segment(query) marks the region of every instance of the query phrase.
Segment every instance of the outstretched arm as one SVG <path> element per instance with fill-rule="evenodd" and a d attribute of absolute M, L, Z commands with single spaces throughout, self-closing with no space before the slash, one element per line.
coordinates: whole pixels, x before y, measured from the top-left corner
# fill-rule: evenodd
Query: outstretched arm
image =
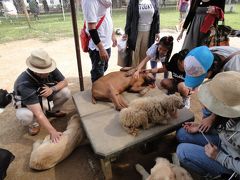
<path fill-rule="evenodd" d="M 61 137 L 62 133 L 57 131 L 56 130 L 50 123 L 49 120 L 48 120 L 43 112 L 39 103 L 35 104 L 29 105 L 27 105 L 27 109 L 28 107 L 32 112 L 36 118 L 38 123 L 46 129 L 50 135 L 50 137 L 52 141 L 52 142 L 57 143 L 60 139 L 60 135 Z"/>
<path fill-rule="evenodd" d="M 139 73 L 140 73 L 142 69 L 151 58 L 152 57 L 146 56 L 137 67 L 137 71 L 134 73 L 133 77 L 136 79 L 140 78 L 139 77 Z"/>
<path fill-rule="evenodd" d="M 164 67 L 151 69 L 146 71 L 150 71 L 148 72 L 153 73 L 155 74 L 156 73 L 160 73 L 167 72 L 167 70 L 165 66 Z"/>

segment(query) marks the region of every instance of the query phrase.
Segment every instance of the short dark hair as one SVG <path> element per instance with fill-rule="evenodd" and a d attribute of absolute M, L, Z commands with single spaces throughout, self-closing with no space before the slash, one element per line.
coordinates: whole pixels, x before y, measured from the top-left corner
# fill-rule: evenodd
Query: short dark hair
<path fill-rule="evenodd" d="M 179 55 L 178 59 L 182 61 L 183 61 L 189 52 L 189 50 L 188 49 L 184 49 L 180 51 L 179 51 L 178 55 Z"/>
<path fill-rule="evenodd" d="M 159 45 L 163 46 L 168 49 L 168 51 L 166 57 L 166 61 L 167 63 L 170 58 L 172 52 L 173 46 L 173 42 L 174 38 L 171 36 L 165 36 L 161 38 L 159 42 L 158 44 L 157 42 L 158 47 Z M 157 50 L 156 58 L 159 59 L 159 53 Z"/>
<path fill-rule="evenodd" d="M 184 60 L 187 55 L 189 51 L 188 49 L 184 49 L 182 50 L 177 53 L 176 53 L 172 56 L 170 61 L 176 61 L 181 60 L 179 61 L 184 61 Z"/>

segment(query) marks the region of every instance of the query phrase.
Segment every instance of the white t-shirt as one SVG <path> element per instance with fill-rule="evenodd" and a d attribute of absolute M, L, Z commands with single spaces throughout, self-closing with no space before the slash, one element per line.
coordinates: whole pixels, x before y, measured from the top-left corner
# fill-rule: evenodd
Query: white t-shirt
<path fill-rule="evenodd" d="M 151 47 L 147 50 L 146 55 L 150 57 L 151 57 L 151 61 L 162 62 L 160 63 L 165 63 L 166 59 L 166 56 L 160 56 L 159 59 L 156 59 L 156 54 L 158 50 L 158 46 L 155 42 L 152 46 L 151 44 Z"/>
<path fill-rule="evenodd" d="M 104 48 L 107 49 L 111 47 L 112 43 L 112 39 L 113 25 L 111 16 L 110 11 L 110 7 L 105 7 L 104 4 L 102 4 L 100 0 L 82 0 L 82 8 L 84 16 L 86 23 L 96 23 L 96 25 L 101 18 L 101 17 L 105 15 L 105 17 L 99 28 L 97 29 L 100 39 L 103 44 Z M 91 39 L 89 43 L 89 47 L 91 50 L 98 49 L 97 47 Z"/>
<path fill-rule="evenodd" d="M 230 56 L 232 54 L 237 51 L 240 51 L 240 49 L 238 48 L 227 46 L 217 46 L 209 48 L 211 52 L 212 51 L 216 54 L 222 55 L 222 56 L 226 58 Z M 224 65 L 223 70 L 224 71 L 235 71 L 240 72 L 240 54 L 238 54 L 233 57 Z"/>
<path fill-rule="evenodd" d="M 138 31 L 149 31 L 151 27 L 151 24 L 153 20 L 154 10 L 154 8 L 151 2 L 151 0 L 142 0 L 140 1 L 139 2 L 139 18 L 138 27 Z"/>

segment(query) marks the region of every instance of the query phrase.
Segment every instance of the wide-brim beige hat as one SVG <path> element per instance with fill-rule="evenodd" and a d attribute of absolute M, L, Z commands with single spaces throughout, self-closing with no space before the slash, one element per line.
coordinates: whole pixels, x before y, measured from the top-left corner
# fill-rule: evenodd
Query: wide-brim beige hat
<path fill-rule="evenodd" d="M 215 114 L 223 117 L 234 118 L 240 117 L 240 72 L 229 71 L 227 72 L 223 72 L 218 74 L 211 80 L 207 81 L 200 86 L 198 94 L 198 97 L 201 103 L 208 109 Z"/>
<path fill-rule="evenodd" d="M 56 68 L 56 62 L 49 56 L 47 52 L 46 52 L 42 49 L 37 49 L 39 50 L 32 51 L 30 56 L 27 58 L 26 63 L 29 69 L 34 72 L 39 73 L 49 73 L 55 70 Z"/>

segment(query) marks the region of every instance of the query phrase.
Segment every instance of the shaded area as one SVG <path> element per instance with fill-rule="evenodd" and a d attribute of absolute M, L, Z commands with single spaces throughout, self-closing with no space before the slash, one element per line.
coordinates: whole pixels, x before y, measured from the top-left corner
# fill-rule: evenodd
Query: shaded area
<path fill-rule="evenodd" d="M 99 179 L 103 179 L 103 176 L 98 158 L 94 154 L 90 144 L 85 144 L 80 146 L 66 159 L 50 170 L 42 171 L 35 171 L 30 169 L 28 165 L 33 143 L 38 139 L 41 139 L 45 137 L 47 133 L 43 128 L 37 136 L 29 136 L 26 129 L 18 124 L 15 117 L 15 110 L 10 104 L 0 116 L 0 125 L 1 129 L 0 134 L 1 137 L 0 142 L 0 147 L 10 150 L 16 157 L 15 159 L 8 169 L 6 180 L 18 179 L 22 179 L 26 180 L 35 179 L 41 180 L 50 179 L 64 180 L 67 179 L 71 180 L 80 179 L 86 180 Z M 145 167 L 148 172 L 155 163 L 155 158 L 159 156 L 170 158 L 172 152 L 174 152 L 177 144 L 174 134 L 172 134 L 145 146 L 140 146 L 130 150 L 122 154 L 112 163 L 113 175 L 113 179 L 140 179 L 140 175 L 135 171 L 135 164 L 139 163 Z M 71 115 L 75 113 L 75 107 L 72 100 L 69 100 L 64 106 L 63 110 L 69 113 L 67 117 L 51 121 L 55 128 L 59 130 L 64 130 Z M 70 89 L 73 94 L 79 91 L 78 77 L 74 78 L 68 78 Z M 84 84 L 86 89 L 89 89 L 91 85 L 90 81 L 90 77 L 84 77 Z M 199 104 L 193 102 L 194 111 L 199 110 Z M 191 99 L 196 102 L 195 97 Z"/>

